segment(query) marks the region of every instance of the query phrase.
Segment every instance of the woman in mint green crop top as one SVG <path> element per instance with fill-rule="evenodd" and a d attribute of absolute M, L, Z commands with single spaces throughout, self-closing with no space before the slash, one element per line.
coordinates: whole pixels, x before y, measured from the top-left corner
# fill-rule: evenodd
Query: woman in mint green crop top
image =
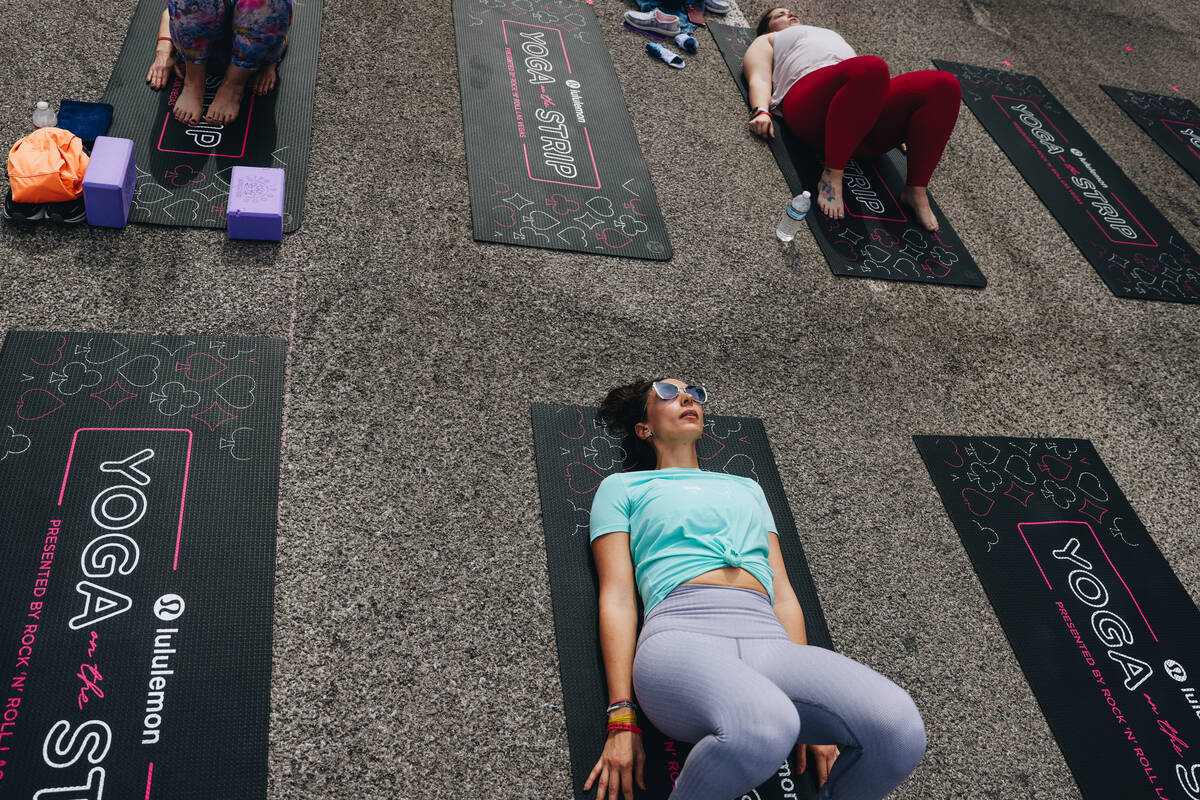
<path fill-rule="evenodd" d="M 631 797 L 635 782 L 645 788 L 642 773 L 645 756 L 631 701 L 635 690 L 643 713 L 667 736 L 696 744 L 676 779 L 670 800 L 725 800 L 748 793 L 776 771 L 794 747 L 798 771 L 811 759 L 823 797 L 882 798 L 906 778 L 924 753 L 924 728 L 915 706 L 905 691 L 871 669 L 830 651 L 807 645 L 803 612 L 787 577 L 772 514 L 762 490 L 754 480 L 700 469 L 695 446 L 703 432 L 705 390 L 674 379 L 635 382 L 610 391 L 597 416 L 607 427 L 624 435 L 624 446 L 644 469 L 607 476 L 597 490 L 591 507 L 590 533 L 599 582 L 599 630 L 609 692 L 609 726 L 604 751 L 583 788 L 597 787 L 597 798 Z M 639 597 L 646 621 L 639 636 Z"/>

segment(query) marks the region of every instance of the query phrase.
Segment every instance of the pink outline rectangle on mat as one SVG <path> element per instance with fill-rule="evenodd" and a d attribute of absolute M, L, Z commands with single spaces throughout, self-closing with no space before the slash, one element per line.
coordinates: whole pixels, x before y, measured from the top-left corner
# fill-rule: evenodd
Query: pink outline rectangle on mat
<path fill-rule="evenodd" d="M 1165 118 L 1160 118 L 1161 123 L 1167 123 L 1166 128 L 1179 138 L 1193 155 L 1200 159 L 1200 152 L 1198 152 L 1181 136 L 1179 132 L 1170 127 L 1171 124 L 1178 125 L 1188 125 L 1194 128 L 1200 128 L 1200 123 L 1184 122 L 1176 120 L 1172 120 Z"/>
<path fill-rule="evenodd" d="M 177 537 L 172 570 L 177 570 L 181 541 L 184 511 L 186 500 L 187 484 L 190 471 L 190 463 L 194 436 L 193 431 L 187 428 L 162 428 L 144 427 L 124 428 L 87 427 L 77 429 L 73 436 L 64 473 L 57 505 L 61 506 L 64 498 L 67 481 L 78 436 L 83 431 L 144 431 L 167 432 L 183 432 L 188 434 L 188 445 L 183 482 Z"/>
<path fill-rule="evenodd" d="M 237 155 L 216 153 L 211 151 L 190 151 L 165 149 L 162 144 L 167 126 L 172 117 L 169 110 L 165 118 L 157 145 L 158 151 L 185 154 L 206 155 L 216 157 L 243 158 L 248 140 L 248 133 L 254 105 L 255 98 L 252 94 L 247 113 L 246 126 L 243 132 L 242 150 Z"/>
<path fill-rule="evenodd" d="M 602 184 L 587 126 L 582 125 L 588 147 L 589 155 L 596 181 L 596 185 L 573 183 L 533 177 L 526 143 L 522 143 L 523 150 L 527 171 L 527 175 L 532 181 L 597 190 L 602 189 Z M 568 74 L 573 74 L 561 29 L 527 23 L 514 20 L 501 19 L 502 32 L 505 44 L 509 46 L 509 39 L 507 29 L 507 24 L 522 25 L 528 27 L 552 31 L 558 34 L 568 72 Z"/>
<path fill-rule="evenodd" d="M 550 183 L 569 186 L 600 190 L 602 186 L 590 139 L 590 135 L 585 125 L 583 128 L 594 173 L 597 179 L 596 185 L 590 185 L 570 183 L 545 179 L 537 178 L 532 175 L 527 149 L 527 143 L 522 144 L 527 170 L 528 177 L 533 181 Z"/>
<path fill-rule="evenodd" d="M 877 164 L 872 161 L 870 165 L 875 171 L 880 183 L 888 193 L 894 205 L 899 211 L 901 215 L 900 219 L 855 214 L 849 210 L 849 204 L 844 204 L 847 215 L 861 219 L 870 219 L 884 221 L 891 221 L 905 223 L 910 222 L 891 191 L 878 168 Z M 855 159 L 859 163 L 862 167 L 862 160 Z"/>
<path fill-rule="evenodd" d="M 1140 221 L 1132 214 L 1124 203 L 1119 198 L 1115 193 L 1110 191 L 1114 200 L 1120 204 L 1130 219 L 1136 223 L 1151 242 L 1131 242 L 1127 240 L 1117 240 L 1109 236 L 1103 225 L 1101 225 L 1091 211 L 1085 208 L 1085 212 L 1102 231 L 1109 240 L 1114 243 L 1133 246 L 1147 246 L 1157 248 L 1159 246 L 1157 242 Z"/>
<path fill-rule="evenodd" d="M 1047 114 L 1043 111 L 1037 103 L 1027 98 L 1023 98 L 993 94 L 993 99 L 1010 120 L 1011 116 L 1001 103 L 997 102 L 999 98 L 1014 100 L 1027 103 L 1031 105 L 1038 110 L 1042 117 L 1059 135 L 1064 143 L 1069 142 L 1068 138 L 1064 136 Z"/>
<path fill-rule="evenodd" d="M 505 45 L 509 44 L 506 24 L 511 23 L 539 29 L 555 31 L 559 36 L 565 60 L 569 74 L 573 74 L 561 30 L 556 28 L 531 24 L 514 20 L 502 19 L 501 24 Z"/>
<path fill-rule="evenodd" d="M 1051 525 L 1083 525 L 1091 532 L 1100 550 L 1129 595 L 1156 643 L 1158 638 L 1125 580 L 1117 569 L 1092 526 L 1085 521 L 1071 520 L 1057 520 L 1059 521 L 1027 522 L 1018 523 L 1017 527 L 1048 587 L 1054 590 L 1039 560 L 1034 552 L 1024 531 L 1024 526 Z"/>
<path fill-rule="evenodd" d="M 146 785 L 145 800 L 150 800 L 151 786 L 154 764 L 150 761 L 148 769 L 147 781 Z"/>

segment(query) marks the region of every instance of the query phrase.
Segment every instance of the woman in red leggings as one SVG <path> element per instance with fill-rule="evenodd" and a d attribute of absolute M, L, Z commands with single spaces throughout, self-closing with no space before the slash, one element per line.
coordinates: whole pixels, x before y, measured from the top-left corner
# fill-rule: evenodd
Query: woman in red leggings
<path fill-rule="evenodd" d="M 771 9 L 759 20 L 758 36 L 745 53 L 744 65 L 753 111 L 748 127 L 760 137 L 774 137 L 773 115 L 778 115 L 797 136 L 825 156 L 818 192 L 819 207 L 833 219 L 843 218 L 842 174 L 851 156 L 877 156 L 895 147 L 907 145 L 908 179 L 900 198 L 928 231 L 938 230 L 938 224 L 928 202 L 927 187 L 957 120 L 961 87 L 951 73 L 933 70 L 907 73 L 890 78 L 887 64 L 877 56 L 859 56 L 835 31 L 801 24 L 796 14 L 783 7 Z"/>

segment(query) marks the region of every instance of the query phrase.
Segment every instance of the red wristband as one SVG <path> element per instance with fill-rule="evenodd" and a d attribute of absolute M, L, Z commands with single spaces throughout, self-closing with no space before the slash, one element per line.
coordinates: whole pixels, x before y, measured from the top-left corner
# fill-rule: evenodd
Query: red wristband
<path fill-rule="evenodd" d="M 607 732 L 610 733 L 615 731 L 619 732 L 623 731 L 627 731 L 642 735 L 642 730 L 638 726 L 631 724 L 611 724 L 607 726 Z"/>
<path fill-rule="evenodd" d="M 165 41 L 163 40 L 169 41 L 173 41 L 171 37 L 161 37 L 161 36 L 157 38 L 157 41 Z"/>

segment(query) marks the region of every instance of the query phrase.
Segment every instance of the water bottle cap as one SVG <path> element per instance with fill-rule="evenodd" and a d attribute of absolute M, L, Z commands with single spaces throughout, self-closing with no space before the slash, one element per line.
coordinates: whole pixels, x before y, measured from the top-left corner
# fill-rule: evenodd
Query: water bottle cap
<path fill-rule="evenodd" d="M 811 196 L 810 192 L 808 190 L 804 190 L 801 194 L 801 196 L 806 198 L 810 198 Z"/>
<path fill-rule="evenodd" d="M 48 101 L 37 101 L 36 106 L 37 109 L 42 110 L 48 109 Z"/>

